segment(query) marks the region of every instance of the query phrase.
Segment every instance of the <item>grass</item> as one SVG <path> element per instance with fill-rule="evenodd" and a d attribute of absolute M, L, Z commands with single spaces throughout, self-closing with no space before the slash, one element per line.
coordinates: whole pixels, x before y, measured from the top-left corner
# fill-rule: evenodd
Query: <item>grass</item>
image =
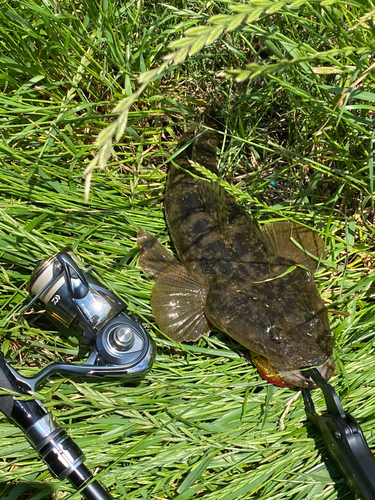
<path fill-rule="evenodd" d="M 260 221 L 287 219 L 298 221 L 317 230 L 326 241 L 327 257 L 315 279 L 330 312 L 338 374 L 332 381 L 346 408 L 360 423 L 370 447 L 374 447 L 375 400 L 374 301 L 374 174 L 373 161 L 375 81 L 372 71 L 374 46 L 373 5 L 369 2 L 256 2 L 230 7 L 227 2 L 173 1 L 166 5 L 149 2 L 24 0 L 3 2 L 0 14 L 1 135 L 0 150 L 0 324 L 1 348 L 7 360 L 24 374 L 32 374 L 51 361 L 73 359 L 77 351 L 76 339 L 58 336 L 55 328 L 31 314 L 19 325 L 16 316 L 28 300 L 25 285 L 37 261 L 70 244 L 118 295 L 127 299 L 130 311 L 138 314 L 157 343 L 158 355 L 152 371 L 137 387 L 123 380 L 92 382 L 55 377 L 41 388 L 38 397 L 86 452 L 87 464 L 118 499 L 301 499 L 328 500 L 353 498 L 329 459 L 321 440 L 306 422 L 302 400 L 292 390 L 275 388 L 262 381 L 241 347 L 217 331 L 193 345 L 172 343 L 157 330 L 149 306 L 152 284 L 137 266 L 136 228 L 140 224 L 173 250 L 163 218 L 162 199 L 168 164 L 182 130 L 195 121 L 204 107 L 212 101 L 221 101 L 227 126 L 220 164 L 223 185 Z M 69 484 L 52 479 L 20 431 L 4 418 L 0 422 L 0 499 L 79 499 Z M 85 171 L 91 165 L 91 183 L 88 204 L 85 200 Z M 318 407 L 323 407 L 320 393 L 312 395 Z"/>

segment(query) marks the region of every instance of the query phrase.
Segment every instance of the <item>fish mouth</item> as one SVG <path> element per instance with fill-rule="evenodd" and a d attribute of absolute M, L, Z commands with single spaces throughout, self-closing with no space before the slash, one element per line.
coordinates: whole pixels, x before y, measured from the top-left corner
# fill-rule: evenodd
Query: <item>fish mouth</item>
<path fill-rule="evenodd" d="M 313 366 L 305 367 L 292 372 L 279 372 L 264 358 L 262 356 L 258 356 L 255 361 L 256 366 L 261 377 L 274 385 L 281 387 L 295 387 L 313 389 L 317 387 L 314 381 L 310 377 L 306 376 L 303 370 L 306 369 L 313 368 Z M 335 364 L 331 356 L 323 365 L 316 367 L 327 382 L 331 378 L 335 371 Z"/>
<path fill-rule="evenodd" d="M 303 370 L 290 373 L 280 373 L 280 377 L 287 387 L 295 386 L 303 388 L 313 389 L 317 387 L 314 381 L 310 377 L 306 376 Z M 328 381 L 331 378 L 335 371 L 335 364 L 333 358 L 329 358 L 322 366 L 316 367 L 319 371 L 323 378 Z"/>

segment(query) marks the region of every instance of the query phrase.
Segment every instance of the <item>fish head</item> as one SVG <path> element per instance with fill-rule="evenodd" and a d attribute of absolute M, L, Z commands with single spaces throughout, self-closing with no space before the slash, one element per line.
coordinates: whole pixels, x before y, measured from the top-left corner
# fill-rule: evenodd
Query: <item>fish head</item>
<path fill-rule="evenodd" d="M 205 306 L 205 314 L 212 325 L 226 333 L 258 356 L 257 366 L 261 375 L 275 385 L 286 386 L 316 387 L 311 380 L 303 375 L 303 369 L 315 366 L 319 366 L 325 379 L 333 375 L 334 365 L 332 358 L 333 342 L 329 325 L 327 312 L 310 272 L 298 266 L 290 272 L 286 271 L 291 268 L 287 262 L 273 266 L 272 278 L 261 281 L 247 280 L 242 281 L 217 278 L 210 285 Z"/>

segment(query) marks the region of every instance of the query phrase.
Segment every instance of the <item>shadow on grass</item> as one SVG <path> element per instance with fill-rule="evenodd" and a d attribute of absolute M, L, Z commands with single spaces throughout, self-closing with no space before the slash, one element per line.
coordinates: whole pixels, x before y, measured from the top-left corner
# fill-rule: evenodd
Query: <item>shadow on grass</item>
<path fill-rule="evenodd" d="M 56 497 L 56 493 L 59 489 L 59 483 L 40 483 L 35 480 L 38 474 L 32 474 L 14 484 L 0 483 L 0 500 L 52 500 Z"/>

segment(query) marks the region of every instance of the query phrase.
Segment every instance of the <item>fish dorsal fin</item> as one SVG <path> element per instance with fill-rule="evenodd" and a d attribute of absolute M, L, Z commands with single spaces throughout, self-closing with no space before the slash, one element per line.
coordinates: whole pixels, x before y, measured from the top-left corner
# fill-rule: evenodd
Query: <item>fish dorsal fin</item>
<path fill-rule="evenodd" d="M 228 228 L 229 230 L 228 211 L 226 201 L 226 194 L 224 188 L 218 183 L 214 181 L 202 181 L 198 184 L 198 192 L 206 210 L 210 215 L 214 221 L 216 226 L 220 233 L 222 233 L 226 239 L 229 239 Z"/>
<path fill-rule="evenodd" d="M 153 314 L 161 331 L 177 342 L 188 341 L 194 341 L 198 339 L 203 335 L 209 333 L 211 328 L 204 314 L 204 305 L 207 293 L 206 289 L 199 283 L 191 277 L 186 273 L 181 275 L 173 273 L 163 274 L 156 282 L 152 291 L 151 305 Z"/>
<path fill-rule="evenodd" d="M 318 265 L 318 259 L 322 256 L 324 248 L 324 242 L 320 236 L 309 228 L 287 221 L 282 221 L 278 222 L 273 222 L 265 224 L 262 228 L 263 233 L 275 254 L 281 257 L 287 258 L 298 264 L 306 266 L 312 272 L 316 272 Z M 317 258 L 311 257 L 309 254 Z"/>
<path fill-rule="evenodd" d="M 144 272 L 151 277 L 156 278 L 164 274 L 172 272 L 178 274 L 182 274 L 186 272 L 185 269 L 171 253 L 152 235 L 138 226 L 137 241 L 138 245 L 141 251 L 141 254 L 139 260 L 139 265 Z"/>

